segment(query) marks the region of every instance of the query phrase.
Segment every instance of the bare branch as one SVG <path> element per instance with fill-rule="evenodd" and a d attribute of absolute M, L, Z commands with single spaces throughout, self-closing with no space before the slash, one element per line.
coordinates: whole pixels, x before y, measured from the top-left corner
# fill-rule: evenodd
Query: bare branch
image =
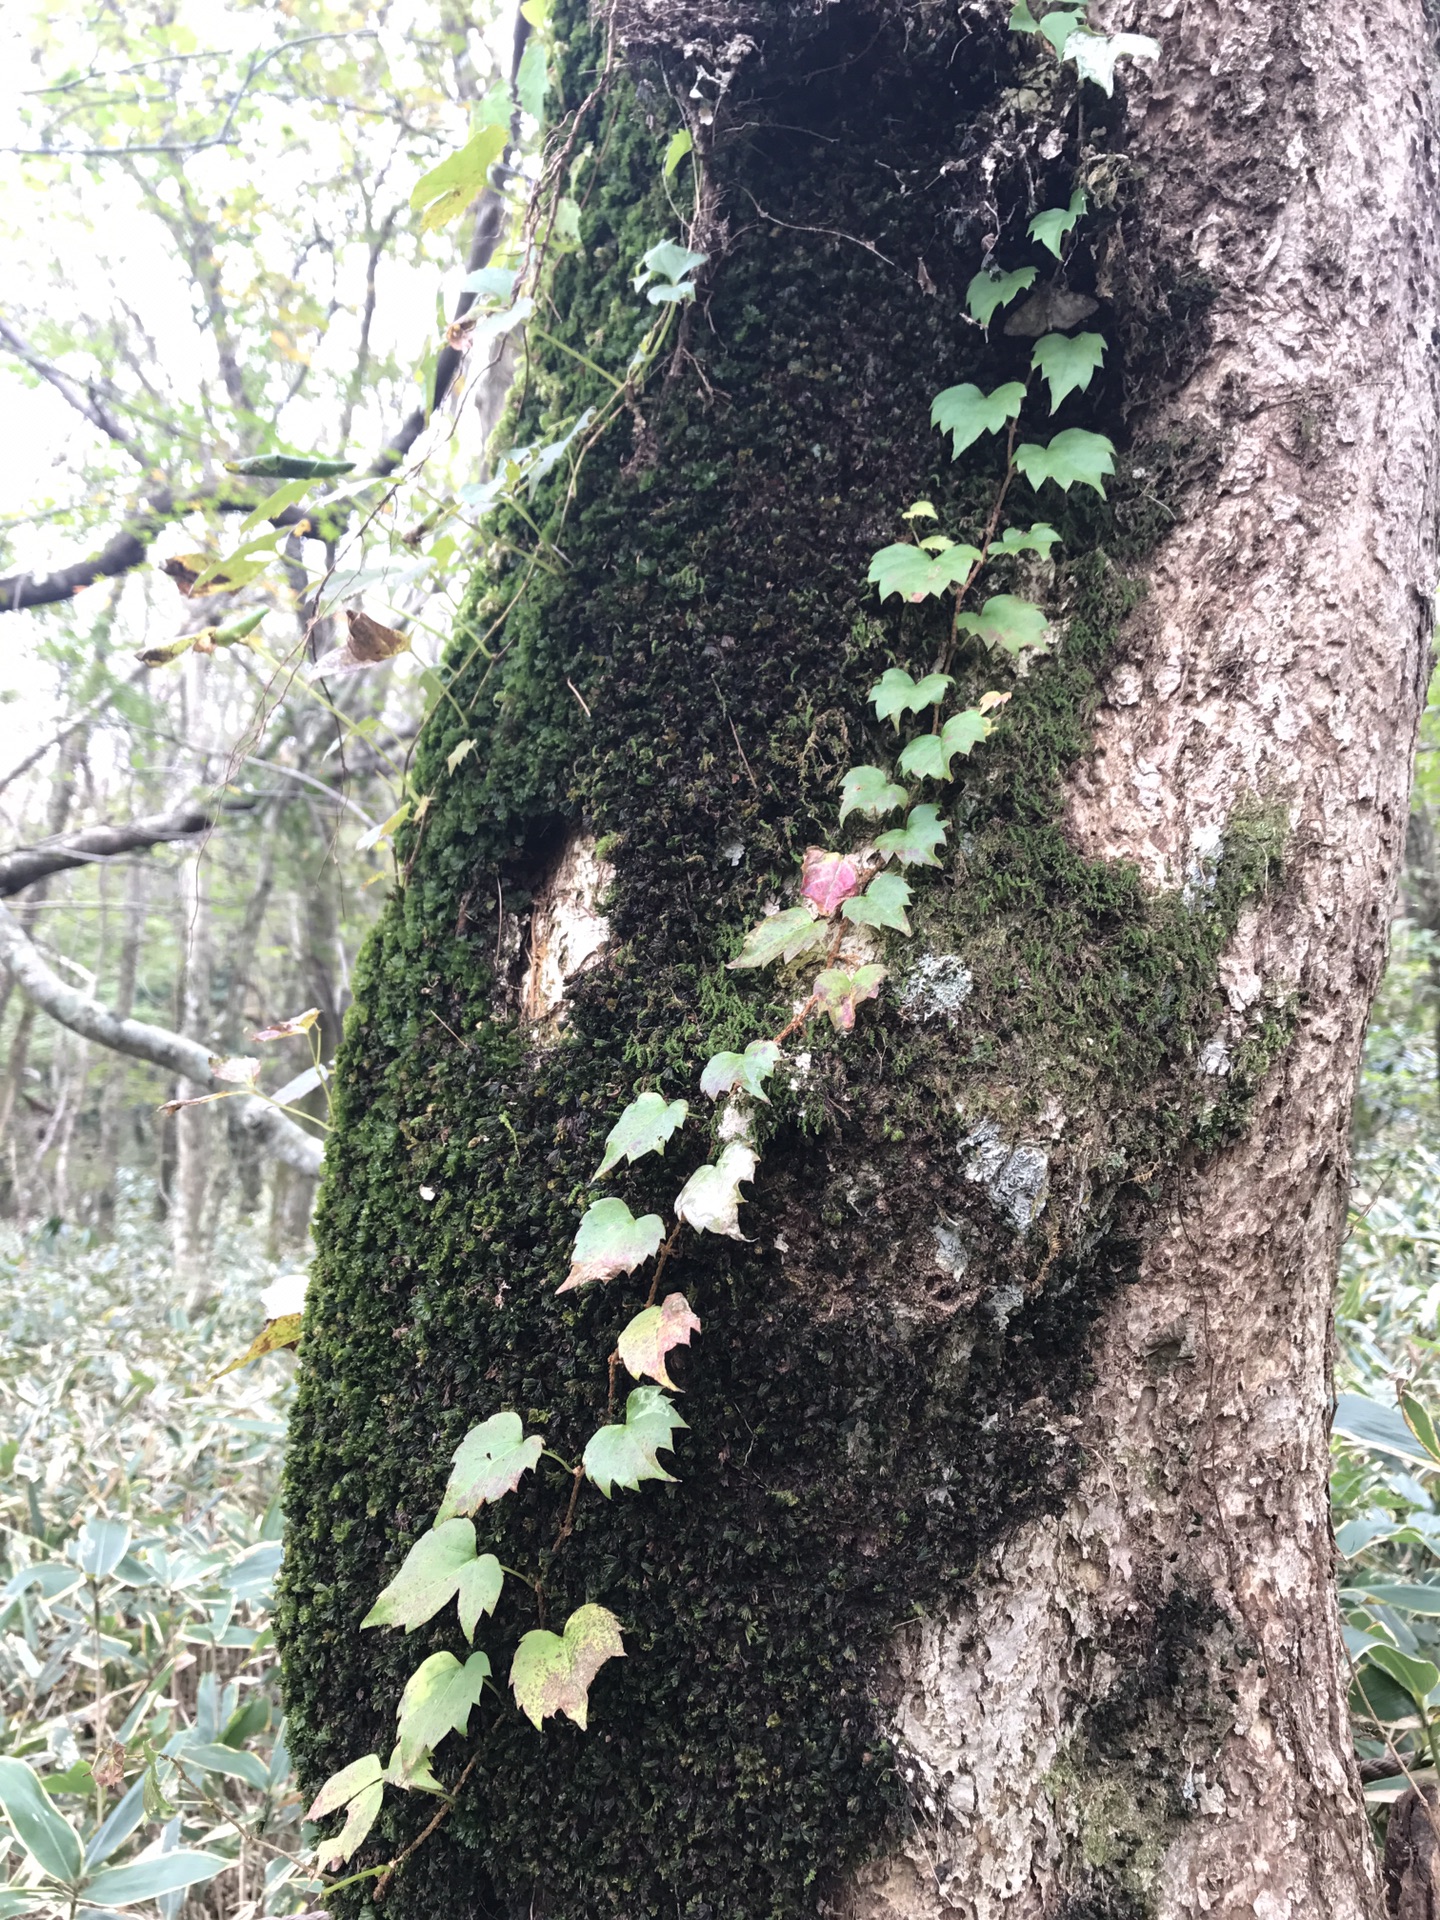
<path fill-rule="evenodd" d="M 66 402 L 101 432 L 143 465 L 148 462 L 145 450 L 131 433 L 117 420 L 93 385 L 82 386 L 62 370 L 46 360 L 5 320 L 0 319 L 0 338 L 16 357 L 60 393 Z"/>
<path fill-rule="evenodd" d="M 215 806 L 191 800 L 165 813 L 139 818 L 118 825 L 100 824 L 58 836 L 39 846 L 19 848 L 0 856 L 0 898 L 11 897 L 46 876 L 168 843 L 190 839 L 212 828 L 223 814 L 250 811 L 256 803 L 250 798 L 229 798 Z"/>
<path fill-rule="evenodd" d="M 7 968 L 23 993 L 41 1011 L 64 1026 L 103 1047 L 153 1065 L 213 1091 L 233 1094 L 236 1088 L 213 1073 L 209 1052 L 201 1045 L 169 1030 L 121 1016 L 69 985 L 52 970 L 9 909 L 0 904 L 0 964 Z M 323 1145 L 282 1112 L 256 1095 L 237 1095 L 242 1121 L 260 1146 L 297 1171 L 313 1178 L 321 1172 Z"/>

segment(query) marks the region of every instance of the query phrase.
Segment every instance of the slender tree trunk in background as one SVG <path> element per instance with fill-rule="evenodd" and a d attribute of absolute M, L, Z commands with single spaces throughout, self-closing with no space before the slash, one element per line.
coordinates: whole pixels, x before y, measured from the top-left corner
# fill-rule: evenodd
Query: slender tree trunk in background
<path fill-rule="evenodd" d="M 127 867 L 122 905 L 113 1008 L 121 1019 L 133 1014 L 140 956 L 144 940 L 149 871 L 143 858 L 135 860 Z M 114 1231 L 116 1198 L 115 1177 L 118 1163 L 123 1091 L 128 1069 L 122 1060 L 109 1061 L 100 1095 L 97 1157 L 102 1184 L 96 1197 L 96 1223 L 99 1231 L 109 1237 Z"/>
<path fill-rule="evenodd" d="M 213 1163 L 218 1137 L 210 1109 L 192 1107 L 175 1114 L 175 1168 L 170 1217 L 177 1278 L 190 1291 L 192 1308 L 202 1303 L 214 1283 L 207 1273 L 206 1206 L 211 1181 L 216 1177 Z M 211 951 L 204 848 L 185 854 L 176 873 L 182 956 L 182 984 L 179 1032 L 202 1043 L 211 1039 Z M 183 1080 L 177 1083 L 177 1098 L 193 1098 L 210 1090 Z"/>
<path fill-rule="evenodd" d="M 1090 203 L 1064 287 L 1098 304 L 1105 375 L 1059 424 L 1110 431 L 1123 448 L 1105 509 L 1013 488 L 1013 514 L 1063 535 L 1054 576 L 1030 575 L 1061 633 L 1056 651 L 1013 680 L 1003 661 L 962 659 L 958 693 L 1014 686 L 950 816 L 949 866 L 916 890 L 914 944 L 892 943 L 889 998 L 777 1074 L 744 1226 L 751 1242 L 688 1241 L 666 1272 L 704 1322 L 687 1356 L 676 1486 L 581 1500 L 573 1535 L 546 1561 L 569 1486 L 538 1473 L 480 1528 L 506 1564 L 544 1565 L 550 1619 L 594 1599 L 618 1614 L 629 1657 L 604 1669 L 585 1733 L 481 1712 L 480 1749 L 456 1810 L 388 1894 L 403 1920 L 1350 1920 L 1380 1911 L 1380 1888 L 1350 1754 L 1326 1506 L 1329 1309 L 1346 1198 L 1348 1113 L 1368 1003 L 1381 967 L 1427 665 L 1434 579 L 1437 67 L 1424 16 L 1399 0 L 1103 9 L 1109 25 L 1156 33 L 1154 75 L 1128 68 L 1112 104 L 1087 87 Z M 549 324 L 576 351 L 623 352 L 627 280 L 645 247 L 674 230 L 657 174 L 679 100 L 723 98 L 696 124 L 705 197 L 692 240 L 712 257 L 634 445 L 613 434 L 590 457 L 562 542 L 570 567 L 511 614 L 504 662 L 455 684 L 467 726 L 438 707 L 417 756 L 417 790 L 434 794 L 405 882 L 357 969 L 289 1466 L 289 1550 L 281 1611 L 293 1739 L 311 1782 L 370 1748 L 387 1753 L 400 1685 L 428 1651 L 464 1649 L 444 1619 L 410 1637 L 357 1632 L 377 1588 L 432 1516 L 464 1431 L 501 1407 L 573 1458 L 606 1413 L 606 1354 L 639 1299 L 631 1282 L 555 1298 L 600 1140 L 640 1087 L 707 1107 L 662 1161 L 637 1163 L 621 1189 L 638 1214 L 707 1158 L 708 1103 L 694 1080 L 705 1057 L 784 1023 L 786 992 L 723 972 L 766 900 L 793 896 L 847 765 L 893 757 L 865 694 L 891 661 L 927 668 L 942 641 L 934 606 L 879 611 L 863 573 L 918 496 L 964 538 L 984 519 L 1001 455 L 984 447 L 955 467 L 925 427 L 932 395 L 1025 377 L 1031 342 L 964 317 L 983 241 L 1003 266 L 1055 264 L 1023 237 L 1036 208 L 1063 207 L 1077 183 L 1074 85 L 1007 33 L 1008 4 L 815 8 L 619 0 L 635 90 L 615 83 L 577 135 L 605 153 L 588 194 L 580 250 L 556 266 Z M 496 883 L 520 928 L 567 856 L 593 837 L 615 882 L 598 900 L 609 940 L 562 1002 L 523 1022 Z M 531 407 L 518 438 L 600 396 L 574 361 L 531 341 Z M 567 105 L 603 66 L 603 32 L 561 19 Z M 509 1590 L 480 1638 L 502 1676 L 518 1635 L 537 1623 Z M 507 579 L 481 578 L 456 641 L 456 666 L 502 604 Z M 365 1860 L 414 1835 L 430 1810 L 399 1801 Z M 463 730 L 478 740 L 453 777 L 444 764 Z"/>

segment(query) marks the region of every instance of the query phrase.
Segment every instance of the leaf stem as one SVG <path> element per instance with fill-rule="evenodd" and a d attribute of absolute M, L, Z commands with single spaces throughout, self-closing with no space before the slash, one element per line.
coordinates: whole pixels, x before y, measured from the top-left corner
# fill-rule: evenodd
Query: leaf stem
<path fill-rule="evenodd" d="M 372 1901 L 377 1904 L 383 1899 L 390 1880 L 398 1869 L 429 1837 L 442 1823 L 451 1811 L 460 1792 L 480 1758 L 481 1749 L 478 1744 L 449 1793 L 449 1797 L 415 1838 L 379 1872 L 377 1883 L 372 1893 Z M 336 1889 L 329 1888 L 327 1895 Z M 356 1879 L 364 1877 L 357 1874 Z"/>

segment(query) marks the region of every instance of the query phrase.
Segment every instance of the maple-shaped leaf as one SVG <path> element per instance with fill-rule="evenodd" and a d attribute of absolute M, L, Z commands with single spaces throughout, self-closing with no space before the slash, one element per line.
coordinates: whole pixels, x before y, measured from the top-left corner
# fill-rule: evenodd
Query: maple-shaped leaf
<path fill-rule="evenodd" d="M 461 1625 L 469 1641 L 480 1614 L 492 1612 L 502 1589 L 503 1572 L 494 1554 L 476 1555 L 474 1524 L 467 1517 L 442 1520 L 413 1545 L 394 1580 L 383 1590 L 361 1624 L 361 1629 L 390 1624 L 410 1632 L 440 1611 L 452 1597 L 458 1597 Z"/>
<path fill-rule="evenodd" d="M 1009 690 L 1003 691 L 991 690 L 982 694 L 977 704 L 976 710 L 980 715 L 985 715 L 1009 703 L 1013 697 L 1013 691 Z"/>
<path fill-rule="evenodd" d="M 312 1802 L 305 1816 L 307 1820 L 315 1822 L 339 1810 L 360 1792 L 382 1780 L 384 1770 L 378 1755 L 368 1754 L 334 1773 L 322 1786 Z"/>
<path fill-rule="evenodd" d="M 967 289 L 967 307 L 972 317 L 985 327 L 998 309 L 1008 304 L 1033 284 L 1037 276 L 1037 270 L 1031 266 L 998 275 L 982 268 L 972 279 Z"/>
<path fill-rule="evenodd" d="M 876 837 L 875 845 L 885 859 L 896 858 L 904 867 L 912 864 L 938 867 L 942 864 L 934 851 L 946 841 L 946 828 L 940 821 L 938 807 L 927 803 L 912 808 L 903 827 L 890 829 Z"/>
<path fill-rule="evenodd" d="M 1036 523 L 1024 530 L 1017 527 L 1008 528 L 990 547 L 991 554 L 1016 555 L 1024 551 L 1034 551 L 1047 558 L 1051 548 L 1060 538 L 1057 531 L 1046 523 Z"/>
<path fill-rule="evenodd" d="M 522 1637 L 511 1665 L 510 1682 L 518 1706 L 539 1730 L 545 1718 L 562 1712 L 583 1730 L 587 1725 L 588 1690 L 601 1666 L 613 1657 L 624 1657 L 620 1623 L 610 1610 L 590 1602 L 569 1615 L 562 1637 L 543 1629 L 532 1629 Z"/>
<path fill-rule="evenodd" d="M 1007 382 L 987 395 L 980 388 L 968 383 L 946 388 L 932 402 L 931 425 L 952 435 L 953 458 L 957 458 L 984 434 L 1001 432 L 1019 412 L 1026 395 L 1026 386 L 1019 382 Z"/>
<path fill-rule="evenodd" d="M 949 545 L 939 553 L 927 553 L 922 546 L 901 541 L 883 548 L 872 557 L 866 580 L 876 585 L 882 601 L 894 592 L 912 601 L 942 594 L 966 580 L 981 557 L 978 549 L 959 543 Z"/>
<path fill-rule="evenodd" d="M 1002 594 L 987 598 L 979 614 L 961 614 L 955 623 L 959 629 L 975 634 L 990 648 L 1017 655 L 1028 648 L 1044 648 L 1049 624 L 1042 609 L 1027 600 L 1013 595 Z"/>
<path fill-rule="evenodd" d="M 863 895 L 845 902 L 842 909 L 843 916 L 854 923 L 879 928 L 890 928 L 909 936 L 912 929 L 905 910 L 912 897 L 912 889 L 898 873 L 880 872 L 870 883 Z"/>
<path fill-rule="evenodd" d="M 1063 241 L 1086 210 L 1087 202 L 1084 190 L 1078 189 L 1073 193 L 1067 208 L 1047 210 L 1033 217 L 1028 226 L 1028 233 L 1054 254 L 1057 259 L 1061 257 Z M 1045 25 L 1042 21 L 1041 32 L 1045 32 Z"/>
<path fill-rule="evenodd" d="M 947 779 L 952 778 L 951 763 L 956 753 L 968 755 L 972 747 L 988 735 L 990 724 L 977 709 L 969 709 L 949 717 L 940 732 L 920 736 L 908 743 L 901 756 L 900 767 L 908 776 Z"/>
<path fill-rule="evenodd" d="M 779 960 L 787 964 L 828 939 L 828 930 L 809 903 L 802 904 L 765 917 L 747 932 L 739 956 L 727 963 L 728 969 L 735 970 L 761 967 Z"/>
<path fill-rule="evenodd" d="M 258 1058 L 247 1056 L 220 1057 L 211 1055 L 209 1059 L 210 1070 L 214 1077 L 228 1083 L 248 1085 L 253 1083 L 261 1068 L 261 1062 Z"/>
<path fill-rule="evenodd" d="M 1095 371 L 1103 364 L 1106 348 L 1104 337 L 1094 333 L 1082 333 L 1071 336 L 1061 333 L 1049 333 L 1037 341 L 1033 349 L 1032 366 L 1040 372 L 1049 385 L 1052 411 L 1057 409 L 1070 392 L 1088 388 Z"/>
<path fill-rule="evenodd" d="M 1158 59 L 1161 52 L 1160 42 L 1147 35 L 1124 33 L 1108 36 L 1086 30 L 1075 32 L 1065 43 L 1062 57 L 1073 62 L 1080 77 L 1095 82 L 1108 94 L 1113 94 L 1115 66 L 1119 58 Z"/>
<path fill-rule="evenodd" d="M 261 1043 L 292 1037 L 308 1031 L 313 1027 L 319 1018 L 319 1008 L 310 1008 L 298 1015 L 279 1021 L 252 1034 L 254 1040 Z"/>
<path fill-rule="evenodd" d="M 410 1676 L 403 1691 L 397 1712 L 401 1770 L 407 1773 L 423 1754 L 430 1754 L 450 1732 L 465 1733 L 471 1710 L 478 1701 L 491 1669 L 487 1654 L 478 1650 L 470 1654 L 463 1666 L 449 1651 L 430 1655 Z"/>
<path fill-rule="evenodd" d="M 750 1041 L 743 1054 L 726 1050 L 711 1057 L 701 1074 L 701 1091 L 713 1100 L 740 1087 L 759 1103 L 770 1104 L 762 1085 L 773 1071 L 781 1056 L 780 1046 L 772 1040 Z"/>
<path fill-rule="evenodd" d="M 1036 489 L 1048 479 L 1067 491 L 1072 484 L 1088 485 L 1105 499 L 1104 478 L 1114 473 L 1114 446 L 1107 437 L 1071 427 L 1056 435 L 1045 448 L 1032 442 L 1023 444 L 1015 450 L 1015 466 Z"/>
<path fill-rule="evenodd" d="M 521 1417 L 511 1410 L 495 1414 L 466 1434 L 453 1454 L 453 1463 L 436 1524 L 458 1515 L 471 1515 L 483 1504 L 492 1503 L 514 1490 L 525 1473 L 534 1469 L 544 1449 L 540 1435 L 524 1436 Z"/>
<path fill-rule="evenodd" d="M 811 846 L 805 852 L 802 865 L 801 894 L 824 917 L 831 917 L 843 901 L 858 891 L 862 883 L 860 867 L 854 856 Z"/>
<path fill-rule="evenodd" d="M 385 1770 L 385 1781 L 408 1791 L 419 1790 L 433 1793 L 443 1798 L 447 1796 L 444 1788 L 434 1774 L 430 1762 L 430 1756 L 423 1748 L 411 1754 L 407 1763 L 402 1757 L 401 1746 L 397 1740 Z"/>
<path fill-rule="evenodd" d="M 468 737 L 463 739 L 446 755 L 446 772 L 454 773 L 458 767 L 476 747 L 476 740 Z"/>
<path fill-rule="evenodd" d="M 342 677 L 369 670 L 385 664 L 410 646 L 410 637 L 380 622 L 361 610 L 347 608 L 346 615 L 348 632 L 346 642 L 321 656 L 308 671 L 310 679 Z"/>
<path fill-rule="evenodd" d="M 616 1349 L 622 1362 L 636 1380 L 647 1376 L 673 1391 L 678 1391 L 666 1370 L 665 1357 L 678 1344 L 689 1344 L 691 1332 L 701 1332 L 701 1325 L 683 1294 L 674 1291 L 659 1305 L 646 1308 L 634 1317 L 619 1336 Z"/>
<path fill-rule="evenodd" d="M 582 1454 L 586 1475 L 608 1499 L 615 1485 L 634 1491 L 646 1480 L 672 1481 L 674 1477 L 658 1465 L 657 1450 L 673 1451 L 672 1432 L 687 1429 L 687 1424 L 658 1386 L 644 1386 L 634 1389 L 627 1398 L 624 1422 L 603 1426 L 591 1438 Z"/>
<path fill-rule="evenodd" d="M 594 1202 L 583 1216 L 573 1248 L 568 1276 L 556 1291 L 563 1293 L 596 1280 L 606 1281 L 618 1274 L 630 1273 L 657 1251 L 665 1231 L 660 1215 L 651 1214 L 635 1219 L 625 1201 L 614 1197 Z"/>
<path fill-rule="evenodd" d="M 607 1136 L 603 1158 L 593 1177 L 599 1180 L 623 1158 L 630 1163 L 650 1152 L 663 1153 L 667 1141 L 688 1116 L 688 1103 L 681 1098 L 668 1103 L 659 1093 L 648 1091 L 640 1095 L 627 1106 Z"/>
<path fill-rule="evenodd" d="M 843 781 L 839 819 L 842 824 L 851 812 L 858 812 L 864 817 L 876 819 L 905 806 L 909 798 L 907 790 L 891 781 L 889 775 L 878 767 L 867 765 L 849 769 Z"/>
<path fill-rule="evenodd" d="M 731 1141 L 722 1151 L 716 1163 L 701 1166 L 691 1176 L 675 1201 L 675 1214 L 698 1231 L 715 1233 L 741 1240 L 745 1238 L 738 1225 L 739 1183 L 752 1181 L 758 1162 L 754 1151 L 742 1141 Z"/>
<path fill-rule="evenodd" d="M 886 967 L 872 964 L 860 967 L 853 975 L 841 969 L 826 969 L 816 980 L 813 991 L 817 1010 L 828 1015 L 837 1031 L 853 1030 L 858 1004 L 876 996 L 887 974 Z"/>
<path fill-rule="evenodd" d="M 375 1779 L 364 1786 L 345 1802 L 345 1822 L 339 1834 L 318 1844 L 314 1862 L 314 1870 L 322 1873 L 350 1861 L 371 1830 L 383 1803 L 384 1779 Z M 366 1756 L 379 1768 L 378 1757 Z M 309 1817 L 315 1818 L 313 1810 Z"/>
<path fill-rule="evenodd" d="M 875 705 L 879 720 L 892 719 L 898 732 L 900 713 L 917 712 L 928 706 L 938 705 L 953 682 L 952 676 L 933 671 L 917 682 L 906 669 L 891 667 L 871 689 L 868 697 Z"/>

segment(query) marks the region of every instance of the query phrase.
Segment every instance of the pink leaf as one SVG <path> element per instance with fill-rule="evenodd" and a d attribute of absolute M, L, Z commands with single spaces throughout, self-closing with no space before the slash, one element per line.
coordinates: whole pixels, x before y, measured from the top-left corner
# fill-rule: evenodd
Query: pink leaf
<path fill-rule="evenodd" d="M 813 847 L 806 850 L 803 858 L 801 893 L 824 916 L 832 916 L 844 900 L 859 891 L 862 881 L 859 865 L 852 856 Z"/>
<path fill-rule="evenodd" d="M 664 1387 L 677 1391 L 664 1366 L 668 1352 L 677 1345 L 689 1343 L 691 1332 L 700 1332 L 701 1326 L 684 1295 L 674 1291 L 660 1305 L 646 1308 L 632 1320 L 619 1337 L 617 1347 L 618 1356 L 636 1379 L 648 1375 Z"/>

